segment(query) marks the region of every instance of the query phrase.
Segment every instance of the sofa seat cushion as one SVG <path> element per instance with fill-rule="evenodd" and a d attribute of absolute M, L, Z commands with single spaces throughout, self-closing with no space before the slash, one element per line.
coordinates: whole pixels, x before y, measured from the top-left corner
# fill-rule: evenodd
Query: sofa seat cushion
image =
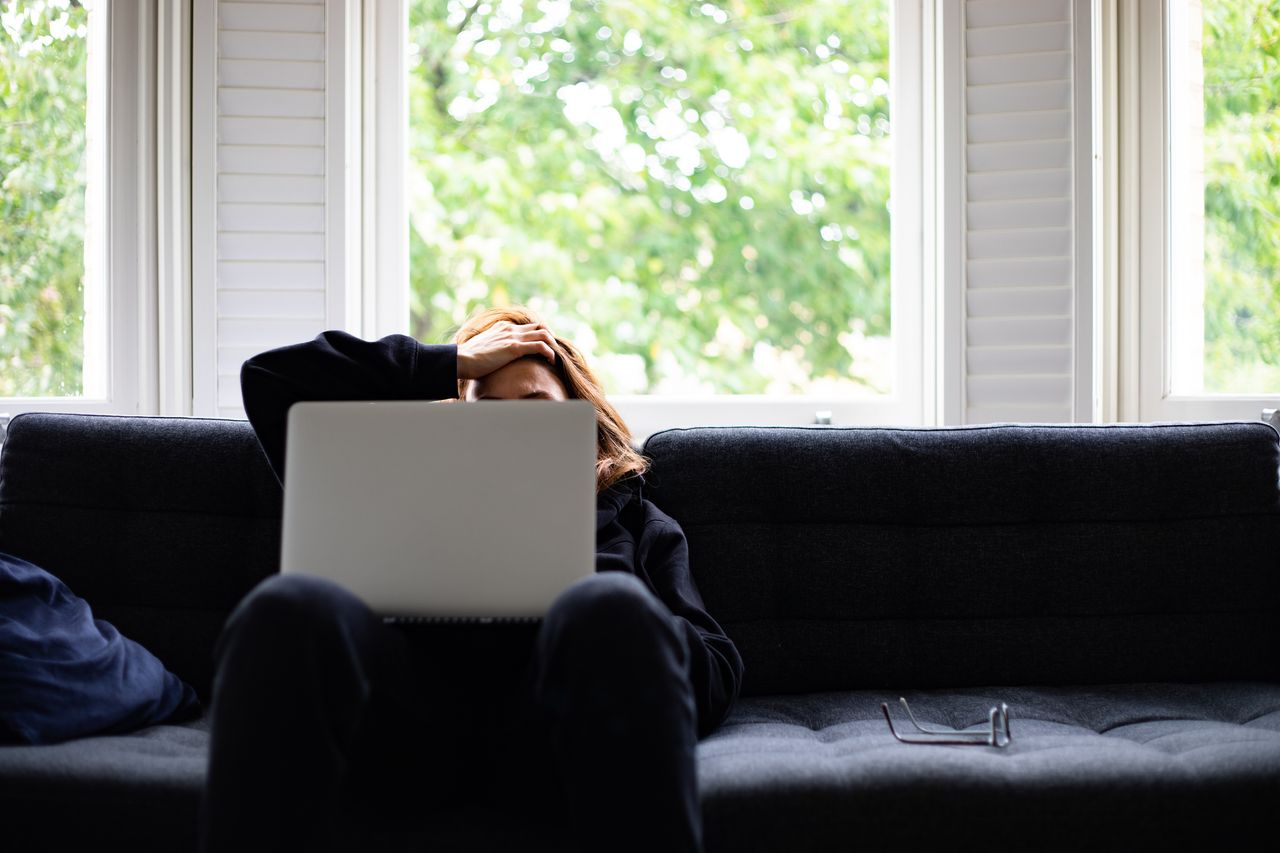
<path fill-rule="evenodd" d="M 208 715 L 183 725 L 155 725 L 126 735 L 94 736 L 51 745 L 0 747 L 0 812 L 4 817 L 6 843 L 17 838 L 23 843 L 11 849 L 32 850 L 107 849 L 180 851 L 196 849 L 200 797 L 206 773 L 208 741 Z"/>
<path fill-rule="evenodd" d="M 1219 837 L 1272 826 L 1280 792 L 1280 684 L 1249 682 L 1199 684 L 1155 683 L 1092 686 L 1012 687 L 865 691 L 753 697 L 741 700 L 724 725 L 698 746 L 708 850 L 829 850 L 849 840 L 947 842 L 959 837 L 1053 846 L 1096 840 L 1187 840 L 1190 836 Z M 886 701 L 901 734 L 911 728 L 896 699 L 904 695 L 921 725 L 932 730 L 989 731 L 989 709 L 1002 701 L 1008 704 L 1012 742 L 1008 747 L 903 744 L 893 738 L 880 707 Z"/>

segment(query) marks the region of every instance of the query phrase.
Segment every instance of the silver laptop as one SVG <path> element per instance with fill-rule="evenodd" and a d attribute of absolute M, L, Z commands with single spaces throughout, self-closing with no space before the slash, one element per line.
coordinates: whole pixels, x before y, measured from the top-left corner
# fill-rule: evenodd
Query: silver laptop
<path fill-rule="evenodd" d="M 596 416 L 590 402 L 517 401 L 454 402 L 304 402 L 291 407 L 288 420 L 281 570 L 319 575 L 345 586 L 388 620 L 536 619 L 544 615 L 555 597 L 574 581 L 594 572 Z"/>

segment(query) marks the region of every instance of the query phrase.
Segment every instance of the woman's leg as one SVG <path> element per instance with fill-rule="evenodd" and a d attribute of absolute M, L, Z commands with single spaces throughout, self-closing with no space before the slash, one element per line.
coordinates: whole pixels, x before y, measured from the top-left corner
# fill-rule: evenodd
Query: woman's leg
<path fill-rule="evenodd" d="M 261 583 L 233 612 L 218 642 L 212 714 L 210 761 L 204 808 L 206 851 L 328 850 L 359 807 L 386 806 L 385 798 L 413 794 L 412 776 L 422 772 L 423 744 L 410 735 L 430 728 L 401 724 L 422 707 L 401 634 L 377 618 L 360 600 L 334 583 L 302 575 L 276 575 Z"/>
<path fill-rule="evenodd" d="M 555 601 L 539 631 L 533 664 L 532 699 L 549 729 L 551 747 L 567 800 L 569 829 L 583 850 L 653 851 L 688 853 L 701 850 L 701 815 L 695 773 L 696 705 L 689 680 L 687 642 L 668 609 L 633 575 L 607 571 L 576 582 Z"/>

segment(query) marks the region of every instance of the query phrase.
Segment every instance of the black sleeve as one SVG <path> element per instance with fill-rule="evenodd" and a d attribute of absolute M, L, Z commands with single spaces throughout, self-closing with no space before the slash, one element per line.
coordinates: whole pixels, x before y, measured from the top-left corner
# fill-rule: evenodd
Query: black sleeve
<path fill-rule="evenodd" d="M 698 737 L 704 737 L 714 731 L 728 714 L 740 691 L 744 664 L 735 645 L 708 613 L 690 572 L 687 540 L 680 526 L 668 516 L 660 515 L 660 520 L 647 523 L 642 540 L 645 546 L 638 556 L 640 565 L 660 597 L 671 611 L 686 634 L 690 655 L 690 677 L 697 705 Z"/>
<path fill-rule="evenodd" d="M 248 359 L 241 368 L 241 384 L 244 407 L 270 464 L 280 481 L 284 482 L 285 436 L 288 409 L 298 401 L 378 400 L 437 400 L 457 397 L 457 350 L 455 345 L 425 345 L 406 335 L 391 335 L 376 341 L 366 341 L 341 331 L 325 331 L 311 341 L 270 350 Z"/>

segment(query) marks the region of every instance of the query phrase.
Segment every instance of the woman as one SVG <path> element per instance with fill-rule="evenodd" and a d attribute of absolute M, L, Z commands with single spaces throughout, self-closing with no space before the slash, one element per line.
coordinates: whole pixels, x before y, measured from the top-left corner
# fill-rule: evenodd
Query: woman
<path fill-rule="evenodd" d="M 371 343 L 340 332 L 325 332 L 313 341 L 263 353 L 245 362 L 241 379 L 246 411 L 274 471 L 283 483 L 285 425 L 289 406 L 301 400 L 446 399 L 587 399 L 597 408 L 597 572 L 566 589 L 539 625 L 386 625 L 356 598 L 335 584 L 302 575 L 276 575 L 261 583 L 233 612 L 218 643 L 205 817 L 207 850 L 367 849 L 377 834 L 404 841 L 415 823 L 481 804 L 569 836 L 580 850 L 700 851 L 701 825 L 694 764 L 695 741 L 718 727 L 739 692 L 741 656 L 705 608 L 689 571 L 687 545 L 679 525 L 642 496 L 646 460 L 631 447 L 629 432 L 578 350 L 520 307 L 483 311 L 466 323 L 448 345 L 426 345 L 397 334 Z M 521 829 L 514 835 L 523 850 L 529 839 Z"/>

